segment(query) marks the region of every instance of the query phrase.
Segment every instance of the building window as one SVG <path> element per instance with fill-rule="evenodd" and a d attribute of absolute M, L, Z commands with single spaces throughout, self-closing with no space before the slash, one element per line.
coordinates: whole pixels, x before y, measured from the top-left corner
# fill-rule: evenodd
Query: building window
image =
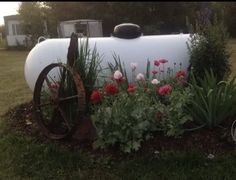
<path fill-rule="evenodd" d="M 12 29 L 13 35 L 22 35 L 23 34 L 22 29 L 20 24 L 12 24 Z"/>
<path fill-rule="evenodd" d="M 83 34 L 83 36 L 87 36 L 87 24 L 76 23 L 75 25 L 76 33 Z"/>
<path fill-rule="evenodd" d="M 16 35 L 16 24 L 12 24 L 12 29 L 13 35 Z"/>

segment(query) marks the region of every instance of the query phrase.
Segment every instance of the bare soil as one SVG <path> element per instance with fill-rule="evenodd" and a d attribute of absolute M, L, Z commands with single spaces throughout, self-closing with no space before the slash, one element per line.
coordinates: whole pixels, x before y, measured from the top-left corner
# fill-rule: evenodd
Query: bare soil
<path fill-rule="evenodd" d="M 164 151 L 182 151 L 186 152 L 195 151 L 205 154 L 223 155 L 229 153 L 235 153 L 236 147 L 235 143 L 232 140 L 229 129 L 230 129 L 229 122 L 225 123 L 226 129 L 220 128 L 215 128 L 211 129 L 203 128 L 195 131 L 189 132 L 184 133 L 181 137 L 177 138 L 164 136 L 162 133 L 158 132 L 153 134 L 153 138 L 143 143 L 141 148 L 137 153 L 133 153 L 139 156 L 145 154 L 157 154 Z M 6 115 L 9 124 L 8 131 L 14 132 L 23 135 L 34 137 L 38 141 L 42 143 L 54 143 L 58 144 L 63 147 L 69 148 L 71 150 L 79 150 L 87 152 L 100 157 L 107 154 L 116 156 L 117 157 L 123 157 L 122 153 L 121 153 L 116 146 L 108 150 L 94 149 L 93 146 L 93 141 L 96 134 L 89 117 L 86 117 L 81 121 L 78 129 L 72 137 L 66 139 L 60 140 L 51 140 L 43 135 L 33 117 L 33 107 L 32 102 L 29 102 L 16 107 L 10 110 Z"/>

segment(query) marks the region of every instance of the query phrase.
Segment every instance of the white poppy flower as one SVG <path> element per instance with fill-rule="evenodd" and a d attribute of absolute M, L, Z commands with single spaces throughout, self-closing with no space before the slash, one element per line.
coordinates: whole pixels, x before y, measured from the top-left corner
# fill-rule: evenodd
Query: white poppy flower
<path fill-rule="evenodd" d="M 140 81 L 141 80 L 145 80 L 145 78 L 143 74 L 141 73 L 139 73 L 136 77 L 136 79 Z"/>
<path fill-rule="evenodd" d="M 122 74 L 118 69 L 117 72 L 116 70 L 113 76 L 115 80 L 117 80 L 121 79 L 123 75 Z"/>
<path fill-rule="evenodd" d="M 133 72 L 137 67 L 139 65 L 136 63 L 130 63 L 130 66 Z"/>
<path fill-rule="evenodd" d="M 160 83 L 160 81 L 156 79 L 154 79 L 150 82 L 154 85 L 156 85 Z"/>

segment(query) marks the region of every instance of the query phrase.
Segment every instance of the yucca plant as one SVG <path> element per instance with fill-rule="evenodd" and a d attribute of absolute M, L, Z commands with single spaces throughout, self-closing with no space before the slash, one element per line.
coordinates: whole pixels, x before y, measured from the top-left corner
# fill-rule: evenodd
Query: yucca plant
<path fill-rule="evenodd" d="M 228 81 L 222 81 L 218 82 L 217 79 L 212 70 L 209 71 L 205 70 L 205 74 L 204 78 L 197 78 L 192 75 L 192 80 L 190 86 L 192 90 L 193 97 L 190 101 L 190 105 L 186 107 L 188 112 L 198 124 L 204 125 L 210 128 L 215 127 L 219 125 L 225 120 L 230 117 L 236 114 L 236 87 L 234 83 L 235 78 Z"/>

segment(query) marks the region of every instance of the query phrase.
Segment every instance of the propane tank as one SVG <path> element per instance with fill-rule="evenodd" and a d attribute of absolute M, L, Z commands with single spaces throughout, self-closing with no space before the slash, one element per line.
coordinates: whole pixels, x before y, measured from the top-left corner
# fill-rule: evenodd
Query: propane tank
<path fill-rule="evenodd" d="M 153 60 L 162 59 L 163 58 L 168 60 L 164 67 L 174 68 L 175 64 L 182 64 L 181 66 L 183 70 L 187 70 L 189 63 L 189 58 L 187 46 L 186 42 L 188 42 L 190 35 L 188 34 L 162 35 L 155 35 L 143 36 L 139 34 L 139 30 L 140 29 L 136 28 L 136 35 L 129 36 L 125 36 L 122 28 L 116 27 L 113 36 L 109 37 L 92 37 L 88 39 L 88 44 L 90 49 L 93 49 L 96 45 L 97 52 L 102 56 L 102 60 L 101 65 L 104 68 L 108 67 L 108 62 L 113 63 L 114 61 L 113 57 L 114 53 L 119 56 L 121 61 L 124 62 L 127 72 L 128 77 L 131 77 L 130 63 L 134 62 L 138 64 L 136 71 L 138 73 L 146 73 L 146 68 L 147 60 L 151 61 L 151 71 L 154 67 Z M 31 90 L 34 91 L 34 87 L 38 77 L 41 71 L 47 66 L 52 63 L 56 63 L 60 62 L 65 63 L 67 62 L 67 54 L 70 41 L 70 38 L 64 38 L 60 39 L 47 39 L 42 42 L 37 44 L 29 53 L 26 60 L 24 72 L 26 81 Z M 121 28 L 121 36 L 118 35 Z M 82 38 L 82 40 L 86 41 L 86 38 Z M 130 27 L 134 28 L 131 24 Z"/>

